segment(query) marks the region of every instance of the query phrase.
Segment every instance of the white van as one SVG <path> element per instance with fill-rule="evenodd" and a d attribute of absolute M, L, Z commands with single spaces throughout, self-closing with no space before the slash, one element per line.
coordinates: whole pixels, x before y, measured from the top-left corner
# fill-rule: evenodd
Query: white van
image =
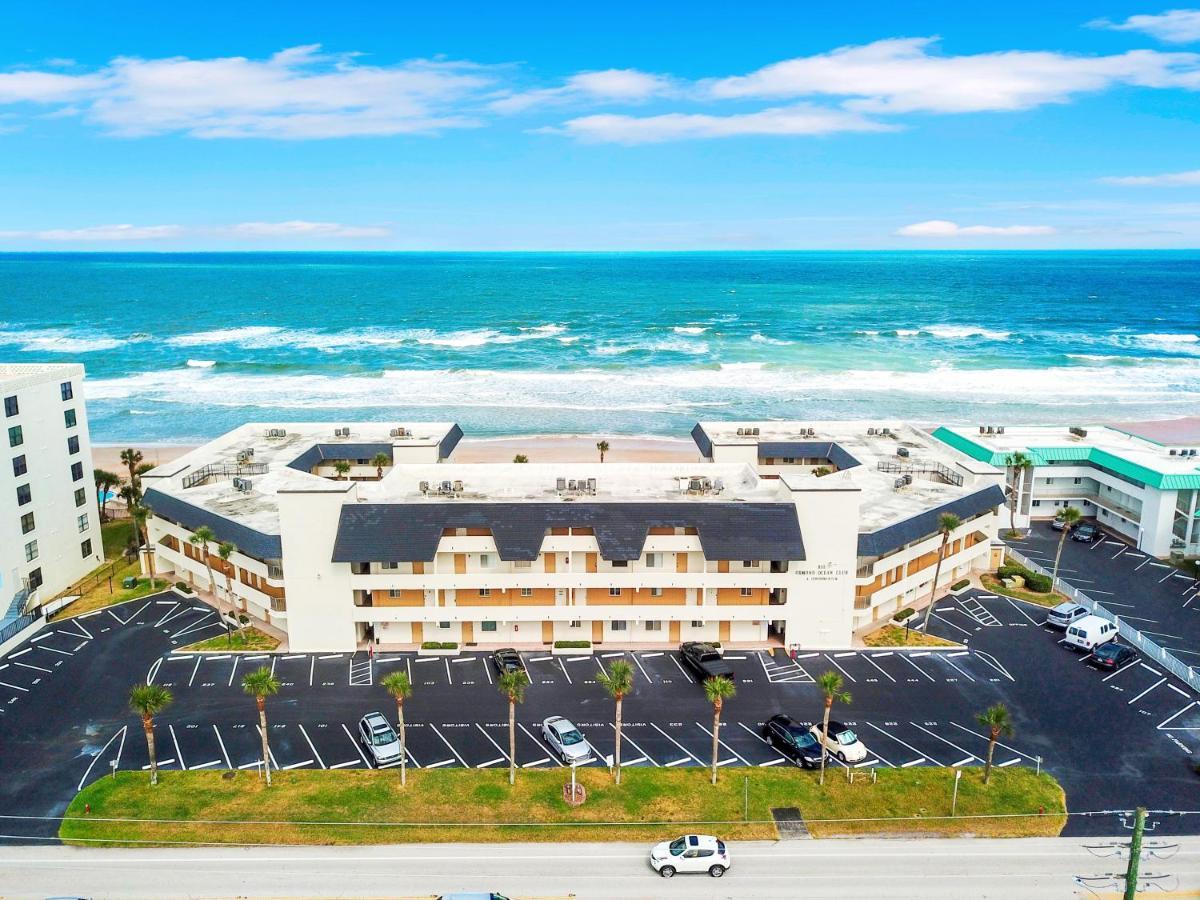
<path fill-rule="evenodd" d="M 1095 615 L 1086 615 L 1067 627 L 1064 640 L 1067 645 L 1074 648 L 1090 652 L 1100 645 L 1116 639 L 1118 632 L 1118 628 L 1114 623 Z"/>

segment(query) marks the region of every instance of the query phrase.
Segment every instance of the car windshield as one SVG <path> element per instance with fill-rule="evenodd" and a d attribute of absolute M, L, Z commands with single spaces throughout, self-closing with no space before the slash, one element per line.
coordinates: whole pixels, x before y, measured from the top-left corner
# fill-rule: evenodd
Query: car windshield
<path fill-rule="evenodd" d="M 846 729 L 836 734 L 836 738 L 837 742 L 843 745 L 850 745 L 856 743 L 858 739 L 856 735 L 852 730 Z"/>
<path fill-rule="evenodd" d="M 393 743 L 397 740 L 395 734 L 390 727 L 377 729 L 372 732 L 372 741 L 375 746 L 384 746 Z"/>
<path fill-rule="evenodd" d="M 817 745 L 817 738 L 809 732 L 800 733 L 793 731 L 792 733 L 798 747 L 803 748 L 813 747 Z"/>
<path fill-rule="evenodd" d="M 1120 651 L 1120 646 L 1112 643 L 1109 643 L 1101 646 L 1094 651 L 1094 655 L 1101 657 L 1116 656 Z"/>
<path fill-rule="evenodd" d="M 573 728 L 565 731 L 561 730 L 559 732 L 560 740 L 564 746 L 568 746 L 578 744 L 584 741 L 582 734 L 577 730 Z"/>
<path fill-rule="evenodd" d="M 684 838 L 679 838 L 670 844 L 669 848 L 672 855 L 676 855 L 677 856 L 683 853 L 686 848 L 686 843 Z"/>

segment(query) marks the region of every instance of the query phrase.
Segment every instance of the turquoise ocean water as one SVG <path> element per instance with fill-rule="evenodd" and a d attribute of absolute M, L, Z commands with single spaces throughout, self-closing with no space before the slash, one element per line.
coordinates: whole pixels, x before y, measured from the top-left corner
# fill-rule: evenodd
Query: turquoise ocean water
<path fill-rule="evenodd" d="M 593 432 L 684 435 L 697 418 L 751 417 L 825 418 L 895 416 L 923 421 L 1075 421 L 1200 414 L 1200 252 L 900 253 L 770 253 L 661 254 L 365 254 L 346 253 L 164 254 L 0 254 L 0 361 L 78 361 L 84 363 L 94 441 L 193 442 L 248 420 L 453 419 L 474 435 Z"/>

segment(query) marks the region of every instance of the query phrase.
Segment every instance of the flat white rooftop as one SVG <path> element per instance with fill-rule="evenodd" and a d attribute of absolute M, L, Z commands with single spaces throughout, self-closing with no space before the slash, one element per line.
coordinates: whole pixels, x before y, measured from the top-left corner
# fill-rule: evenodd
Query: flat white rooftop
<path fill-rule="evenodd" d="M 0 386 L 13 388 L 41 382 L 55 378 L 68 379 L 84 376 L 84 367 L 80 364 L 68 363 L 60 364 L 38 363 L 0 363 Z"/>

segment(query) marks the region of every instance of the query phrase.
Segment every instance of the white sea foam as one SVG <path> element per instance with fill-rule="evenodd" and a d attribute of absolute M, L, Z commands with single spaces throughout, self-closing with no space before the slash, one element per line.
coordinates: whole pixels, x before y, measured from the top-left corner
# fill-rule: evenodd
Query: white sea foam
<path fill-rule="evenodd" d="M 673 326 L 673 333 L 684 335 L 701 335 L 709 330 L 709 326 L 691 325 L 685 326 Z"/>
<path fill-rule="evenodd" d="M 761 362 L 724 362 L 719 364 L 719 370 L 732 372 L 741 371 L 757 371 L 763 369 L 767 363 Z"/>
<path fill-rule="evenodd" d="M 173 346 L 186 347 L 217 345 L 231 345 L 245 347 L 258 347 L 275 346 L 276 342 L 267 340 L 281 333 L 283 329 L 276 326 L 249 326 L 236 328 L 218 329 L 173 336 L 167 339 L 166 343 Z"/>
<path fill-rule="evenodd" d="M 979 326 L 957 325 L 930 325 L 919 330 L 935 337 L 945 339 L 959 339 L 977 337 L 993 340 L 1005 340 L 1011 336 L 1011 332 L 1002 330 L 989 329 Z"/>
<path fill-rule="evenodd" d="M 212 360 L 187 359 L 187 367 L 198 368 L 211 368 L 215 366 L 216 362 Z"/>
<path fill-rule="evenodd" d="M 896 329 L 893 333 L 898 337 L 914 337 L 920 334 L 920 329 Z"/>
<path fill-rule="evenodd" d="M 775 346 L 784 346 L 793 344 L 793 341 L 785 340 L 767 336 L 757 332 L 751 335 L 750 340 L 756 343 Z"/>
<path fill-rule="evenodd" d="M 1173 347 L 1177 345 L 1192 345 L 1200 343 L 1200 335 L 1189 333 L 1151 333 L 1135 335 L 1135 340 L 1145 344 L 1154 345 L 1163 345 L 1169 347 Z"/>
<path fill-rule="evenodd" d="M 611 357 L 637 351 L 692 354 L 699 355 L 708 353 L 710 347 L 706 342 L 690 340 L 683 338 L 665 338 L 661 339 L 637 340 L 626 342 L 612 340 L 597 344 L 591 351 L 594 355 Z"/>
<path fill-rule="evenodd" d="M 865 329 L 855 330 L 854 334 L 862 336 L 876 336 L 880 334 L 879 330 Z"/>
<path fill-rule="evenodd" d="M 124 340 L 88 331 L 72 331 L 56 329 L 30 329 L 24 330 L 0 332 L 0 345 L 15 346 L 22 352 L 32 352 L 78 354 L 115 349 L 124 344 Z"/>
<path fill-rule="evenodd" d="M 451 349 L 469 349 L 495 344 L 510 344 L 556 337 L 567 329 L 558 323 L 519 328 L 513 333 L 490 328 L 482 328 L 443 332 L 430 329 L 398 329 L 370 328 L 325 332 L 307 329 L 285 329 L 278 326 L 254 326 L 236 329 L 219 329 L 190 333 L 169 338 L 167 343 L 182 347 L 218 345 L 252 349 L 289 347 L 335 353 L 365 347 L 383 348 L 414 344 Z"/>

